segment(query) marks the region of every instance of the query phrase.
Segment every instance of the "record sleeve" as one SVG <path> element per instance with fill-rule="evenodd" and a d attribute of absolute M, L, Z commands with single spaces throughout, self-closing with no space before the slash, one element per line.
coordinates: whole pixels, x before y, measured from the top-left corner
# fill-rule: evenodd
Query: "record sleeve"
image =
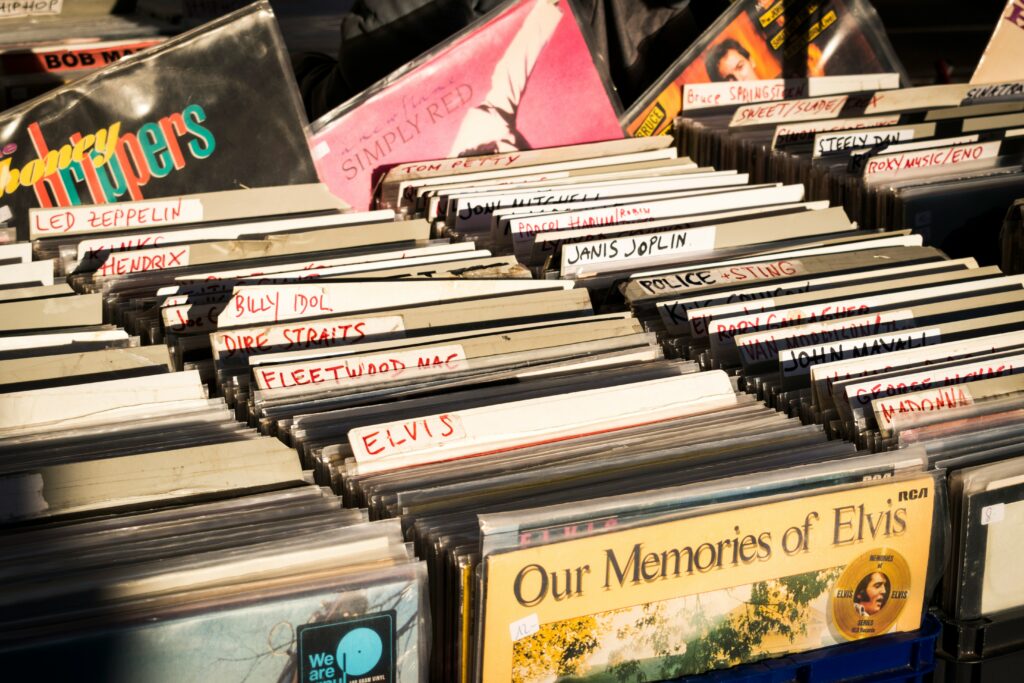
<path fill-rule="evenodd" d="M 369 208 L 380 174 L 399 163 L 530 149 L 621 138 L 617 100 L 589 48 L 572 5 L 564 0 L 516 0 L 506 3 L 459 34 L 311 124 L 310 144 L 320 176 L 333 192 L 357 209 Z"/>
<path fill-rule="evenodd" d="M 926 601 L 936 499 L 935 478 L 919 477 L 837 491 L 825 489 L 782 500 L 758 501 L 733 509 L 706 508 L 689 518 L 485 556 L 482 583 L 483 611 L 478 676 L 525 681 L 544 681 L 553 673 L 576 675 L 578 680 L 595 680 L 615 671 L 633 670 L 655 678 L 671 678 L 775 655 L 919 628 Z M 728 643 L 744 643 L 738 650 Z"/>
<path fill-rule="evenodd" d="M 634 136 L 656 135 L 665 132 L 682 109 L 682 89 L 685 84 L 721 81 L 739 81 L 816 76 L 891 72 L 904 73 L 874 9 L 864 0 L 833 0 L 821 3 L 779 0 L 740 0 L 723 14 L 624 115 L 623 124 L 627 134 Z"/>
<path fill-rule="evenodd" d="M 0 114 L 0 148 L 14 150 L 0 161 L 0 206 L 10 207 L 21 239 L 28 237 L 28 209 L 156 198 L 194 191 L 212 191 L 318 181 L 304 134 L 305 121 L 288 58 L 270 6 L 261 1 L 156 47 L 136 53 L 48 94 Z"/>

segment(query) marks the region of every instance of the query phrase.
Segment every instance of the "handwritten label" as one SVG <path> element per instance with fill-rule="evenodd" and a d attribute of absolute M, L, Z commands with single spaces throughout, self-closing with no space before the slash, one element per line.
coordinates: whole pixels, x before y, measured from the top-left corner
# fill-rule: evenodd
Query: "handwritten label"
<path fill-rule="evenodd" d="M 868 338 L 856 339 L 841 343 L 794 349 L 781 350 L 779 356 L 783 377 L 797 377 L 809 374 L 812 366 L 819 364 L 833 362 L 853 358 L 872 356 L 941 343 L 941 334 L 939 328 L 929 328 L 908 334 L 892 335 L 880 335 Z"/>
<path fill-rule="evenodd" d="M 739 107 L 734 114 L 729 127 L 783 123 L 789 121 L 805 121 L 837 118 L 849 99 L 848 94 L 824 97 L 747 105 Z"/>
<path fill-rule="evenodd" d="M 60 14 L 63 8 L 63 0 L 0 0 L 0 19 L 39 15 Z"/>
<path fill-rule="evenodd" d="M 113 63 L 123 57 L 160 43 L 163 39 L 150 39 L 139 41 L 111 41 L 89 44 L 85 46 L 49 49 L 34 49 L 22 52 L 14 51 L 0 56 L 0 69 L 21 73 L 62 73 L 96 69 Z"/>
<path fill-rule="evenodd" d="M 635 280 L 647 294 L 669 293 L 676 291 L 697 290 L 719 285 L 754 282 L 784 278 L 805 274 L 807 270 L 799 260 L 789 259 L 754 264 L 708 269 L 686 271 L 663 276 L 640 278 Z"/>
<path fill-rule="evenodd" d="M 784 328 L 777 332 L 761 334 L 756 333 L 738 336 L 734 341 L 740 352 L 741 359 L 744 365 L 779 359 L 780 351 L 804 347 L 809 347 L 858 338 L 878 335 L 912 327 L 915 323 L 910 310 L 897 310 L 884 312 L 868 316 L 862 316 L 797 327 L 791 330 Z"/>
<path fill-rule="evenodd" d="M 201 201 L 197 199 L 178 199 L 66 208 L 31 209 L 29 219 L 33 238 L 55 235 L 125 229 L 189 223 L 202 221 L 204 213 Z"/>
<path fill-rule="evenodd" d="M 183 267 L 189 265 L 189 245 L 124 252 L 111 252 L 95 272 L 99 276 L 118 276 L 133 273 L 163 270 L 172 268 Z"/>
<path fill-rule="evenodd" d="M 854 302 L 830 302 L 819 305 L 801 308 L 792 308 L 779 311 L 758 312 L 752 315 L 736 316 L 719 320 L 712 323 L 713 330 L 716 340 L 720 342 L 728 341 L 739 335 L 751 333 L 762 330 L 782 328 L 868 314 L 871 308 L 867 304 Z"/>
<path fill-rule="evenodd" d="M 890 116 L 880 116 L 838 119 L 829 121 L 805 122 L 780 125 L 776 127 L 772 144 L 773 149 L 783 145 L 807 143 L 811 142 L 818 133 L 882 127 L 895 125 L 900 122 L 899 116 L 888 115 Z"/>
<path fill-rule="evenodd" d="M 1005 503 L 999 503 L 992 505 L 983 507 L 981 511 L 981 524 L 984 526 L 1001 522 L 1005 519 Z"/>
<path fill-rule="evenodd" d="M 369 340 L 380 340 L 385 338 L 404 337 L 404 319 L 400 316 L 382 316 L 384 317 L 332 319 L 313 321 L 300 324 L 235 329 L 219 331 L 210 336 L 215 356 L 222 358 L 243 357 L 265 353 L 318 348 L 330 348 L 360 343 Z"/>
<path fill-rule="evenodd" d="M 561 269 L 563 274 L 587 265 L 663 255 L 675 255 L 689 253 L 711 251 L 715 246 L 716 226 L 709 226 L 701 228 L 669 231 L 644 235 L 621 237 L 595 241 L 574 243 L 563 246 Z"/>
<path fill-rule="evenodd" d="M 348 438 L 357 462 L 373 461 L 426 448 L 464 440 L 467 436 L 462 419 L 457 413 L 444 413 L 436 415 L 349 430 Z"/>
<path fill-rule="evenodd" d="M 540 630 L 539 620 L 537 614 L 533 613 L 511 623 L 509 627 L 511 638 L 513 642 L 517 641 L 530 636 L 536 633 Z"/>
<path fill-rule="evenodd" d="M 964 386 L 955 386 L 917 392 L 901 397 L 878 399 L 871 405 L 880 429 L 884 433 L 890 433 L 896 416 L 914 413 L 924 413 L 950 410 L 960 407 L 972 405 L 974 401 L 968 388 Z"/>
<path fill-rule="evenodd" d="M 801 98 L 808 96 L 808 80 L 787 83 L 784 79 L 768 79 L 759 81 L 737 82 L 692 83 L 684 84 L 682 110 L 689 111 L 713 107 L 717 107 Z"/>
<path fill-rule="evenodd" d="M 633 205 L 605 208 L 566 214 L 547 215 L 536 218 L 515 219 L 510 222 L 510 229 L 514 240 L 523 241 L 536 233 L 563 229 L 609 225 L 627 222 L 650 220 L 654 217 L 653 206 L 638 204 Z"/>
<path fill-rule="evenodd" d="M 362 384 L 394 380 L 418 374 L 442 374 L 467 369 L 466 356 L 462 346 L 457 344 L 431 347 L 413 350 L 398 350 L 349 358 L 338 357 L 269 368 L 256 368 L 255 374 L 259 389 L 272 389 L 335 382 Z"/>
<path fill-rule="evenodd" d="M 912 392 L 937 386 L 951 386 L 979 379 L 987 379 L 1011 375 L 1020 370 L 1024 360 L 1024 356 L 1017 355 L 1003 358 L 998 360 L 979 363 L 966 363 L 956 366 L 915 373 L 910 373 L 889 380 L 864 382 L 846 386 L 845 392 L 848 400 L 852 405 L 865 406 L 880 398 L 889 398 Z"/>
<path fill-rule="evenodd" d="M 911 152 L 878 155 L 868 159 L 864 167 L 864 181 L 881 181 L 926 174 L 937 169 L 947 168 L 993 158 L 998 155 L 1001 141 L 997 140 L 987 142 Z"/>
<path fill-rule="evenodd" d="M 816 135 L 813 144 L 813 157 L 818 158 L 824 155 L 833 154 L 853 149 L 873 146 L 888 143 L 913 140 L 915 133 L 915 127 L 894 127 L 885 131 L 857 133 L 824 133 Z"/>

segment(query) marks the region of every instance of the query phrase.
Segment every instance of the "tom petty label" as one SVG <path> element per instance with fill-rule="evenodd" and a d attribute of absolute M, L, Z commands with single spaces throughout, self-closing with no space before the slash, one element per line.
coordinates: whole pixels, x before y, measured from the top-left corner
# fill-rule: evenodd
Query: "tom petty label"
<path fill-rule="evenodd" d="M 396 612 L 392 610 L 363 617 L 322 624 L 309 624 L 297 627 L 299 667 L 298 683 L 395 683 L 395 652 Z"/>

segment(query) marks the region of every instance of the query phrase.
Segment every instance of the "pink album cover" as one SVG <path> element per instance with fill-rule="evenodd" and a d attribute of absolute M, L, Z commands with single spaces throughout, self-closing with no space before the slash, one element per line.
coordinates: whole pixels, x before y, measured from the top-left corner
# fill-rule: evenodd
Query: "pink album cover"
<path fill-rule="evenodd" d="M 618 105 L 607 78 L 598 68 L 568 0 L 518 0 L 508 3 L 431 52 L 413 62 L 311 124 L 310 144 L 319 176 L 332 192 L 358 210 L 371 208 L 375 185 L 389 167 L 402 163 L 608 140 L 624 137 L 618 119 Z"/>

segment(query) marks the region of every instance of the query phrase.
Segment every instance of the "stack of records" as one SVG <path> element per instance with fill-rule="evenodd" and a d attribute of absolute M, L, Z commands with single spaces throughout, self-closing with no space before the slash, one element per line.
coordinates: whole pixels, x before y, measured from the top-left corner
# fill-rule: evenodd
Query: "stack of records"
<path fill-rule="evenodd" d="M 947 472 L 952 524 L 951 547 L 947 555 L 944 584 L 941 597 L 944 619 L 937 681 L 985 681 L 1010 680 L 1016 677 L 1024 660 L 1024 594 L 1018 576 L 1020 527 L 1024 500 L 1024 452 L 1019 434 L 1024 401 L 1019 394 L 959 406 L 939 418 L 933 414 L 897 415 L 893 424 L 903 448 L 923 448 L 933 468 Z"/>
<path fill-rule="evenodd" d="M 984 263 L 998 263 L 998 224 L 1015 198 L 1024 193 L 1024 175 L 1021 171 L 1024 134 L 1024 102 L 1019 101 L 1024 83 L 958 84 L 892 90 L 893 84 L 872 84 L 862 76 L 843 79 L 812 79 L 794 86 L 816 96 L 788 100 L 786 88 L 762 82 L 756 102 L 716 85 L 685 85 L 686 103 L 675 127 L 681 151 L 700 163 L 749 172 L 755 182 L 779 181 L 805 183 L 810 197 L 844 205 L 852 219 L 865 228 L 912 229 L 953 256 L 976 256 Z"/>
<path fill-rule="evenodd" d="M 30 243 L 2 246 L 0 273 L 0 454 L 0 523 L 4 528 L 0 658 L 6 671 L 31 672 L 42 659 L 53 676 L 107 681 L 258 680 L 333 680 L 368 675 L 374 680 L 421 681 L 428 658 L 425 566 L 416 560 L 398 522 L 369 522 L 365 511 L 343 509 L 336 494 L 315 484 L 292 448 L 239 422 L 222 398 L 213 398 L 197 370 L 178 371 L 166 345 L 140 346 L 140 338 L 104 321 L 112 319 L 102 293 L 77 294 L 66 284 L 53 284 L 53 260 L 30 261 Z M 154 217 L 155 207 L 125 206 L 61 210 L 67 219 L 121 210 Z M 209 196 L 182 198 L 182 205 L 203 201 L 212 214 L 223 217 L 226 205 Z M 321 188 L 296 187 L 278 194 L 312 202 Z M 61 244 L 77 247 L 72 229 Z M 321 221 L 343 215 L 326 212 Z"/>

